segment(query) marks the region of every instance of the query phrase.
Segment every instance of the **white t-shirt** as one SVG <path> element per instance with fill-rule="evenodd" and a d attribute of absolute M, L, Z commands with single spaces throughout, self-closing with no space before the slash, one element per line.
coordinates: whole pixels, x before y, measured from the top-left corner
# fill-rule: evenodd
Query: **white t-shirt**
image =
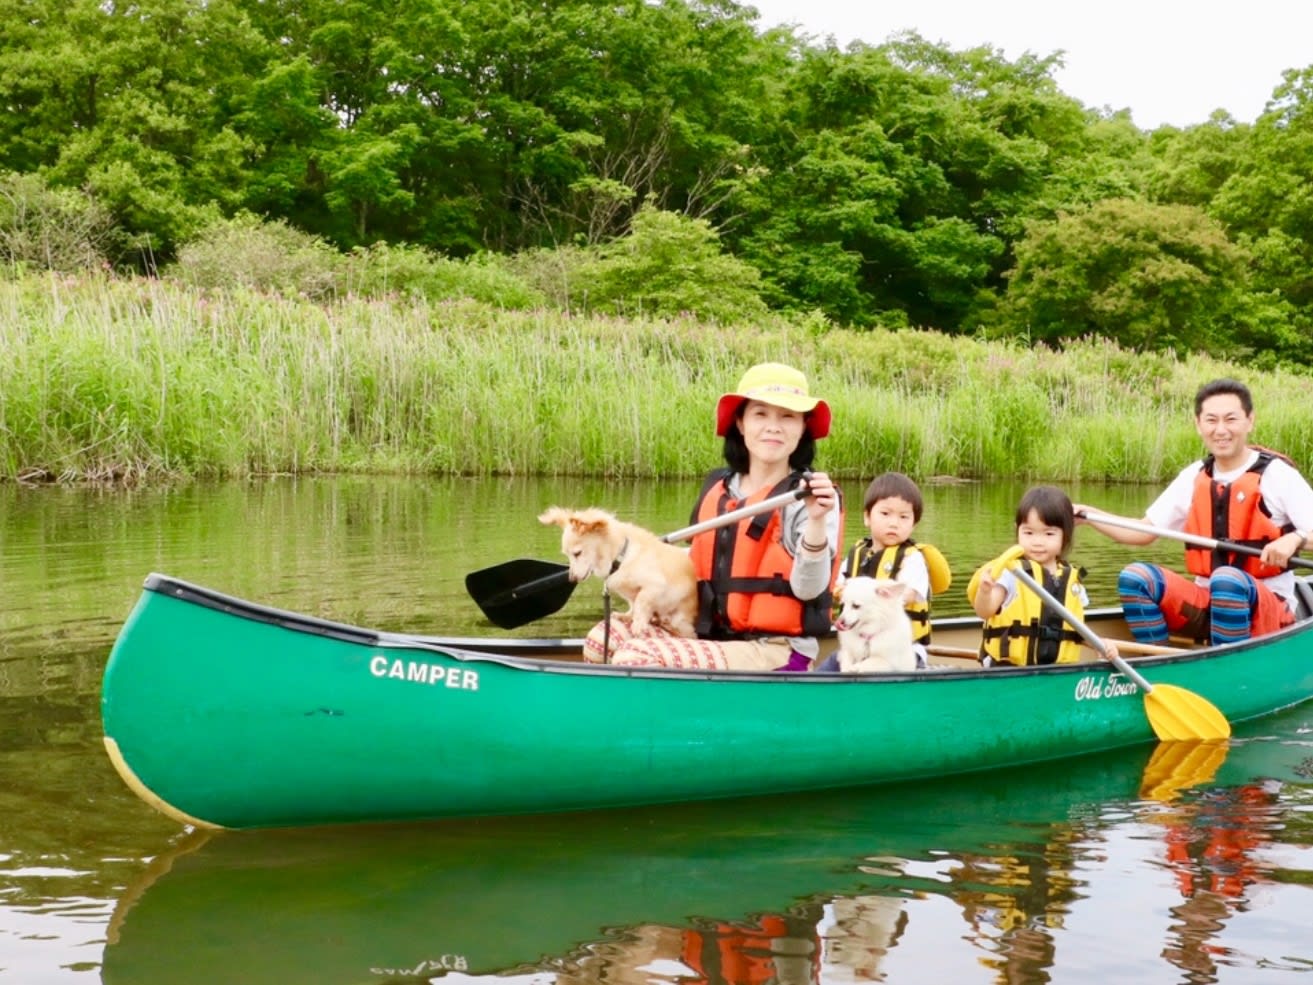
<path fill-rule="evenodd" d="M 1291 525 L 1303 534 L 1313 531 L 1313 488 L 1298 471 L 1280 458 L 1274 458 L 1261 475 L 1259 486 L 1261 495 L 1274 523 L 1279 526 Z M 1195 479 L 1204 465 L 1201 459 L 1184 468 L 1148 509 L 1145 515 L 1151 525 L 1178 531 L 1183 531 L 1193 496 Z M 1269 589 L 1286 600 L 1293 612 L 1296 605 L 1293 572 L 1287 571 L 1262 581 Z M 1251 467 L 1258 458 L 1259 452 L 1253 449 L 1240 468 L 1224 471 L 1214 470 L 1213 480 L 1223 483 L 1233 482 Z M 1207 584 L 1207 577 L 1197 576 L 1196 583 Z"/>

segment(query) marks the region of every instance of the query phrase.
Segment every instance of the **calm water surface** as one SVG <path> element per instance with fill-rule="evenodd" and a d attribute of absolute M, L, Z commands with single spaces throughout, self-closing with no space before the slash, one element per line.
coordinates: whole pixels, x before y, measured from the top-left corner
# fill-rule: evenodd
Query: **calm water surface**
<path fill-rule="evenodd" d="M 685 526 L 697 482 L 637 485 L 573 480 L 410 480 L 330 478 L 140 491 L 0 488 L 0 983 L 344 983 L 501 980 L 541 983 L 763 982 L 1313 982 L 1313 778 L 1313 706 L 1240 727 L 1230 750 L 1134 750 L 1056 767 L 902 788 L 557 817 L 209 836 L 185 830 L 142 805 L 118 780 L 99 745 L 98 685 L 110 645 L 147 572 L 156 570 L 270 604 L 378 628 L 468 636 L 489 630 L 462 587 L 465 572 L 519 556 L 557 560 L 557 537 L 533 519 L 545 505 L 601 505 L 662 532 Z M 962 588 L 971 569 L 1008 546 L 1019 483 L 931 487 L 918 537 L 943 548 L 959 580 L 937 612 L 966 612 Z M 1073 556 L 1087 567 L 1095 605 L 1114 601 L 1113 579 L 1131 550 L 1084 533 Z M 560 613 L 521 629 L 514 635 L 578 636 L 600 612 L 598 590 L 585 584 Z M 1085 486 L 1073 498 L 1139 516 L 1152 489 Z M 1000 737 L 1025 708 L 997 709 Z M 1179 550 L 1166 543 L 1149 556 L 1175 562 Z"/>

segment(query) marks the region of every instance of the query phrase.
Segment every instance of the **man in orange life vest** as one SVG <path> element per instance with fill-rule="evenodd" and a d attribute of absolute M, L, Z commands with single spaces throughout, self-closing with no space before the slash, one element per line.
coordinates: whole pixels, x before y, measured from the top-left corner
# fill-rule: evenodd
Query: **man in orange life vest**
<path fill-rule="evenodd" d="M 1201 386 L 1195 397 L 1195 424 L 1208 456 L 1184 468 L 1147 511 L 1143 524 L 1261 548 L 1261 557 L 1193 546 L 1186 547 L 1186 566 L 1194 581 L 1154 564 L 1136 562 L 1122 570 L 1118 586 L 1126 619 L 1137 641 L 1166 644 L 1171 633 L 1222 644 L 1272 632 L 1294 621 L 1294 576 L 1285 565 L 1306 543 L 1313 529 L 1313 488 L 1286 457 L 1247 442 L 1254 425 L 1253 402 L 1248 388 L 1232 379 L 1218 379 Z M 1149 544 L 1157 535 L 1082 519 L 1086 506 L 1075 506 L 1077 518 L 1117 541 L 1128 544 Z"/>

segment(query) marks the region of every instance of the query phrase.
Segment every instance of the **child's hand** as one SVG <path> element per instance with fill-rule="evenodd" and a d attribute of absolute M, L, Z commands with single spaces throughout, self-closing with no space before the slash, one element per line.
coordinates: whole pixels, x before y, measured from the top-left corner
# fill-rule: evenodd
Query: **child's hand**
<path fill-rule="evenodd" d="M 977 576 L 972 576 L 975 587 L 975 594 L 971 601 L 973 609 L 980 618 L 987 619 L 997 614 L 1005 598 L 1005 590 L 997 580 L 1001 573 L 995 574 L 992 565 L 987 563 L 979 569 Z M 971 589 L 967 590 L 970 598 Z"/>
<path fill-rule="evenodd" d="M 1104 647 L 1106 657 L 1111 661 L 1116 659 L 1121 655 L 1115 641 L 1105 638 L 1100 638 Z"/>
<path fill-rule="evenodd" d="M 1001 577 L 1004 571 L 1010 568 L 1016 562 L 1024 557 L 1024 549 L 1019 545 L 1013 545 L 991 562 L 989 566 L 989 573 L 995 581 Z"/>

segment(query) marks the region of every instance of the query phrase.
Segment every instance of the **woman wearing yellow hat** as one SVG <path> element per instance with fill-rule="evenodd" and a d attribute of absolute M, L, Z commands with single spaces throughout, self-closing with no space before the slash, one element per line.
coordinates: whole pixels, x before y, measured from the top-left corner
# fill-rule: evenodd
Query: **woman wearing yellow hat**
<path fill-rule="evenodd" d="M 723 437 L 726 467 L 713 471 L 707 478 L 692 514 L 696 523 L 805 485 L 805 496 L 780 509 L 694 536 L 690 552 L 699 581 L 698 638 L 685 640 L 658 628 L 636 637 L 620 619 L 594 628 L 585 640 L 585 658 L 602 663 L 604 639 L 611 645 L 611 663 L 630 665 L 655 665 L 699 669 L 806 670 L 818 653 L 818 635 L 829 630 L 832 587 L 843 541 L 843 520 L 839 492 L 825 473 L 811 471 L 817 441 L 829 433 L 832 412 L 825 401 L 810 395 L 805 374 L 781 363 L 762 363 L 747 370 L 735 390 L 720 397 L 716 409 L 716 434 Z"/>

